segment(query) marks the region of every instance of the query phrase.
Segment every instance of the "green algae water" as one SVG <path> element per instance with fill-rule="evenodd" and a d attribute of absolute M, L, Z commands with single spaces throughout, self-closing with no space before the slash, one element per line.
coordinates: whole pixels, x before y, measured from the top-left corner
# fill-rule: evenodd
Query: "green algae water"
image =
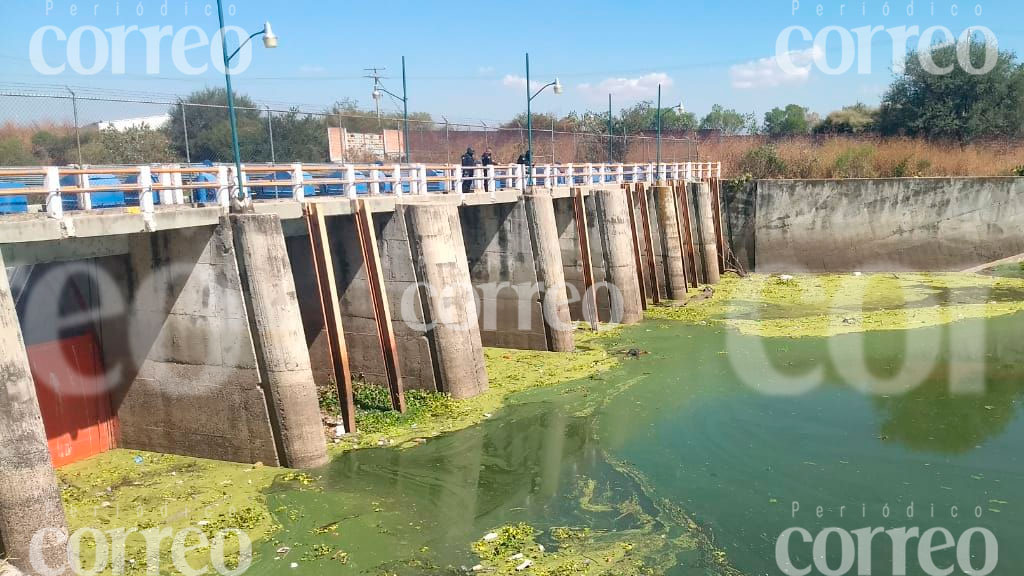
<path fill-rule="evenodd" d="M 305 485 L 282 481 L 271 490 L 270 507 L 281 527 L 272 540 L 259 544 L 250 574 L 455 574 L 482 562 L 472 545 L 496 528 L 524 523 L 537 532 L 527 551 L 512 550 L 477 567 L 509 574 L 525 558 L 535 559 L 527 574 L 781 574 L 775 547 L 786 529 L 801 528 L 813 536 L 828 528 L 946 529 L 955 537 L 980 526 L 998 539 L 998 566 L 992 574 L 1016 574 L 1024 562 L 1024 522 L 1020 521 L 1024 491 L 1024 422 L 1020 417 L 1024 391 L 1022 314 L 988 319 L 970 319 L 943 326 L 818 338 L 767 338 L 743 335 L 720 326 L 654 320 L 622 330 L 608 345 L 615 351 L 634 349 L 647 353 L 624 355 L 621 366 L 594 378 L 521 394 L 482 424 L 403 449 L 383 448 L 343 453 Z M 888 538 L 875 538 L 868 546 L 875 574 L 895 574 L 894 547 Z M 816 568 L 812 545 L 793 536 L 788 557 L 795 566 Z M 917 383 L 907 390 L 865 389 L 868 383 L 902 375 Z M 840 539 L 833 534 L 822 560 L 834 571 L 845 561 Z M 967 543 L 968 558 L 978 570 L 986 561 L 983 538 L 976 536 Z M 937 567 L 955 566 L 956 546 L 934 553 Z M 545 572 L 544 556 L 575 555 L 573 562 Z M 907 574 L 920 574 L 916 541 L 907 548 Z M 587 535 L 585 543 L 570 547 L 565 534 Z"/>

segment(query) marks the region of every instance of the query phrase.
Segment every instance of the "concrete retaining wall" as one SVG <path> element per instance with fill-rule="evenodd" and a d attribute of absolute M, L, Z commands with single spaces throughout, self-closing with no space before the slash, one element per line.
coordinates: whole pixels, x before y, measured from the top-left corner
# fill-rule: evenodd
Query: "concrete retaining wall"
<path fill-rule="evenodd" d="M 761 181 L 757 183 L 755 216 L 756 268 L 762 272 L 791 271 L 835 272 L 861 270 L 959 270 L 1024 252 L 1024 204 L 1020 200 L 1024 179 L 1006 178 L 927 178 L 909 179 L 786 181 Z"/>
<path fill-rule="evenodd" d="M 374 214 L 373 218 L 398 349 L 399 363 L 405 388 L 436 390 L 437 385 L 430 345 L 422 325 L 424 316 L 421 293 L 417 290 L 407 223 L 404 218 L 390 212 Z M 368 382 L 383 385 L 387 384 L 366 272 L 359 246 L 353 216 L 328 217 L 327 222 L 340 298 L 343 325 L 352 373 Z M 314 378 L 320 386 L 334 380 L 308 236 L 288 236 L 287 241 Z"/>
<path fill-rule="evenodd" d="M 460 218 L 471 278 L 476 298 L 481 338 L 484 346 L 539 350 L 547 350 L 542 311 L 537 284 L 536 266 L 524 201 L 513 203 L 460 207 Z"/>
<path fill-rule="evenodd" d="M 105 365 L 121 370 L 120 384 L 112 393 L 112 404 L 120 419 L 120 447 L 235 461 L 279 464 L 266 398 L 260 384 L 253 342 L 249 329 L 230 225 L 173 230 L 131 236 L 129 259 L 108 259 L 112 267 L 127 265 L 127 269 L 111 270 L 112 276 L 123 280 L 122 292 L 133 297 L 126 317 L 103 317 L 101 325 Z"/>

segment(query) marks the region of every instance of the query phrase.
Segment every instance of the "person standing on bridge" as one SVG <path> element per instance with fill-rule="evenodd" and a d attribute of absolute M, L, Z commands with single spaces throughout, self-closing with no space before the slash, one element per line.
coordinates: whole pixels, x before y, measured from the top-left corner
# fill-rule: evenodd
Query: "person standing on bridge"
<path fill-rule="evenodd" d="M 489 146 L 481 157 L 481 164 L 485 169 L 484 176 L 487 177 L 486 167 L 494 165 L 492 150 Z M 490 183 L 489 179 L 484 179 L 484 187 L 486 191 L 490 191 Z"/>
<path fill-rule="evenodd" d="M 475 153 L 472 147 L 468 147 L 465 153 L 462 157 L 461 162 L 463 169 L 462 175 L 463 177 L 462 189 L 463 193 L 471 192 L 473 186 L 475 173 L 476 160 L 474 155 Z"/>

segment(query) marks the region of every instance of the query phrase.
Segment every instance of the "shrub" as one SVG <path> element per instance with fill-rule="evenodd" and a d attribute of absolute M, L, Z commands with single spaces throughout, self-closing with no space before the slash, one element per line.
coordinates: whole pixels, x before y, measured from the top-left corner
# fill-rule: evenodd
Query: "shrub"
<path fill-rule="evenodd" d="M 876 176 L 874 167 L 875 149 L 873 145 L 869 144 L 852 147 L 841 152 L 836 158 L 833 171 L 833 176 L 840 178 L 868 178 Z"/>
<path fill-rule="evenodd" d="M 780 155 L 776 147 L 772 145 L 762 145 L 748 151 L 741 159 L 738 167 L 740 172 L 749 174 L 755 179 L 766 179 L 783 177 L 787 172 L 787 165 Z"/>

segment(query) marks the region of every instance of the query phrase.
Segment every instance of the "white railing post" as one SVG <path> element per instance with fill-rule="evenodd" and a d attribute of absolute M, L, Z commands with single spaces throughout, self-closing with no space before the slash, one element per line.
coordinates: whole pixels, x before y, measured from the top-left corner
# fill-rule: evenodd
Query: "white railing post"
<path fill-rule="evenodd" d="M 716 165 L 716 178 L 720 180 L 721 178 L 722 166 L 721 162 L 717 162 Z"/>
<path fill-rule="evenodd" d="M 625 180 L 624 179 L 624 169 L 622 164 L 620 164 L 615 167 L 615 182 L 618 184 L 623 184 Z"/>
<path fill-rule="evenodd" d="M 679 163 L 673 163 L 671 167 L 671 180 L 678 181 L 679 177 Z"/>
<path fill-rule="evenodd" d="M 548 189 L 554 189 L 557 185 L 557 174 L 555 173 L 557 169 L 555 165 L 548 164 L 550 165 L 545 165 L 545 170 L 546 182 Z"/>
<path fill-rule="evenodd" d="M 588 163 L 585 165 L 586 183 L 587 187 L 593 186 L 594 182 L 594 169 L 592 163 Z"/>
<path fill-rule="evenodd" d="M 140 187 L 139 196 L 139 201 L 140 211 L 144 214 L 152 214 L 154 211 L 154 203 L 151 168 L 147 165 L 139 166 L 138 183 Z"/>
<path fill-rule="evenodd" d="M 346 196 L 350 198 L 356 198 L 357 196 L 355 168 L 350 164 L 346 164 L 344 171 L 344 187 L 343 189 Z"/>
<path fill-rule="evenodd" d="M 632 172 L 633 176 L 632 177 L 632 183 L 636 183 L 640 182 L 640 166 L 634 163 Z"/>
<path fill-rule="evenodd" d="M 300 202 L 304 200 L 304 177 L 303 168 L 301 163 L 291 163 L 291 183 L 293 200 Z"/>
<path fill-rule="evenodd" d="M 173 202 L 176 204 L 184 204 L 184 199 L 183 176 L 180 170 L 180 165 L 174 165 L 175 171 L 171 176 L 171 178 L 173 189 Z"/>
<path fill-rule="evenodd" d="M 216 199 L 218 204 L 223 207 L 227 207 L 230 206 L 230 191 L 233 186 L 229 178 L 229 170 L 227 166 L 222 165 L 217 167 L 217 183 L 218 183 Z"/>
<path fill-rule="evenodd" d="M 483 170 L 480 166 L 476 166 L 472 168 L 472 175 L 473 179 L 472 183 L 471 188 L 474 192 L 478 192 L 483 190 L 484 186 L 483 177 Z"/>
<path fill-rule="evenodd" d="M 417 165 L 417 169 L 419 181 L 419 188 L 420 194 L 428 194 L 428 181 L 427 170 L 426 165 L 422 164 Z"/>
<path fill-rule="evenodd" d="M 380 191 L 380 171 L 374 167 L 370 172 L 369 193 L 371 195 L 379 195 Z"/>
<path fill-rule="evenodd" d="M 92 200 L 91 193 L 87 191 L 91 189 L 90 174 L 84 173 L 77 176 L 78 187 L 84 191 L 77 194 L 79 210 L 92 210 Z"/>
<path fill-rule="evenodd" d="M 417 172 L 417 167 L 414 165 L 409 165 L 408 171 L 409 189 L 409 193 L 413 195 L 417 195 L 420 193 L 419 188 L 419 180 Z"/>
<path fill-rule="evenodd" d="M 448 167 L 452 175 L 453 191 L 461 195 L 463 192 L 463 183 L 462 169 L 457 165 L 450 165 Z"/>
<path fill-rule="evenodd" d="M 492 197 L 496 191 L 495 167 L 492 163 L 492 165 L 488 165 L 485 169 L 485 173 L 487 188 L 491 193 Z"/>
<path fill-rule="evenodd" d="M 158 194 L 160 205 L 168 205 L 173 204 L 173 191 L 171 190 L 172 182 L 171 174 L 168 172 L 161 172 L 158 177 L 159 182 L 161 189 Z"/>
<path fill-rule="evenodd" d="M 696 172 L 695 177 L 697 181 L 701 181 L 703 178 L 703 163 L 697 163 L 695 164 Z"/>
<path fill-rule="evenodd" d="M 392 186 L 392 194 L 399 195 L 404 194 L 404 189 L 402 183 L 402 169 L 400 164 L 397 163 L 392 166 L 391 178 Z"/>
<path fill-rule="evenodd" d="M 59 219 L 63 218 L 63 203 L 60 194 L 60 180 L 59 169 L 56 167 L 47 167 L 44 179 L 44 186 L 47 190 L 46 205 L 47 214 L 52 218 Z"/>
<path fill-rule="evenodd" d="M 601 184 L 606 183 L 607 179 L 607 174 L 608 168 L 605 164 L 601 164 L 599 170 L 599 177 Z"/>
<path fill-rule="evenodd" d="M 564 172 L 566 180 L 566 185 L 572 188 L 575 184 L 575 168 L 572 163 L 568 163 L 564 165 Z"/>

